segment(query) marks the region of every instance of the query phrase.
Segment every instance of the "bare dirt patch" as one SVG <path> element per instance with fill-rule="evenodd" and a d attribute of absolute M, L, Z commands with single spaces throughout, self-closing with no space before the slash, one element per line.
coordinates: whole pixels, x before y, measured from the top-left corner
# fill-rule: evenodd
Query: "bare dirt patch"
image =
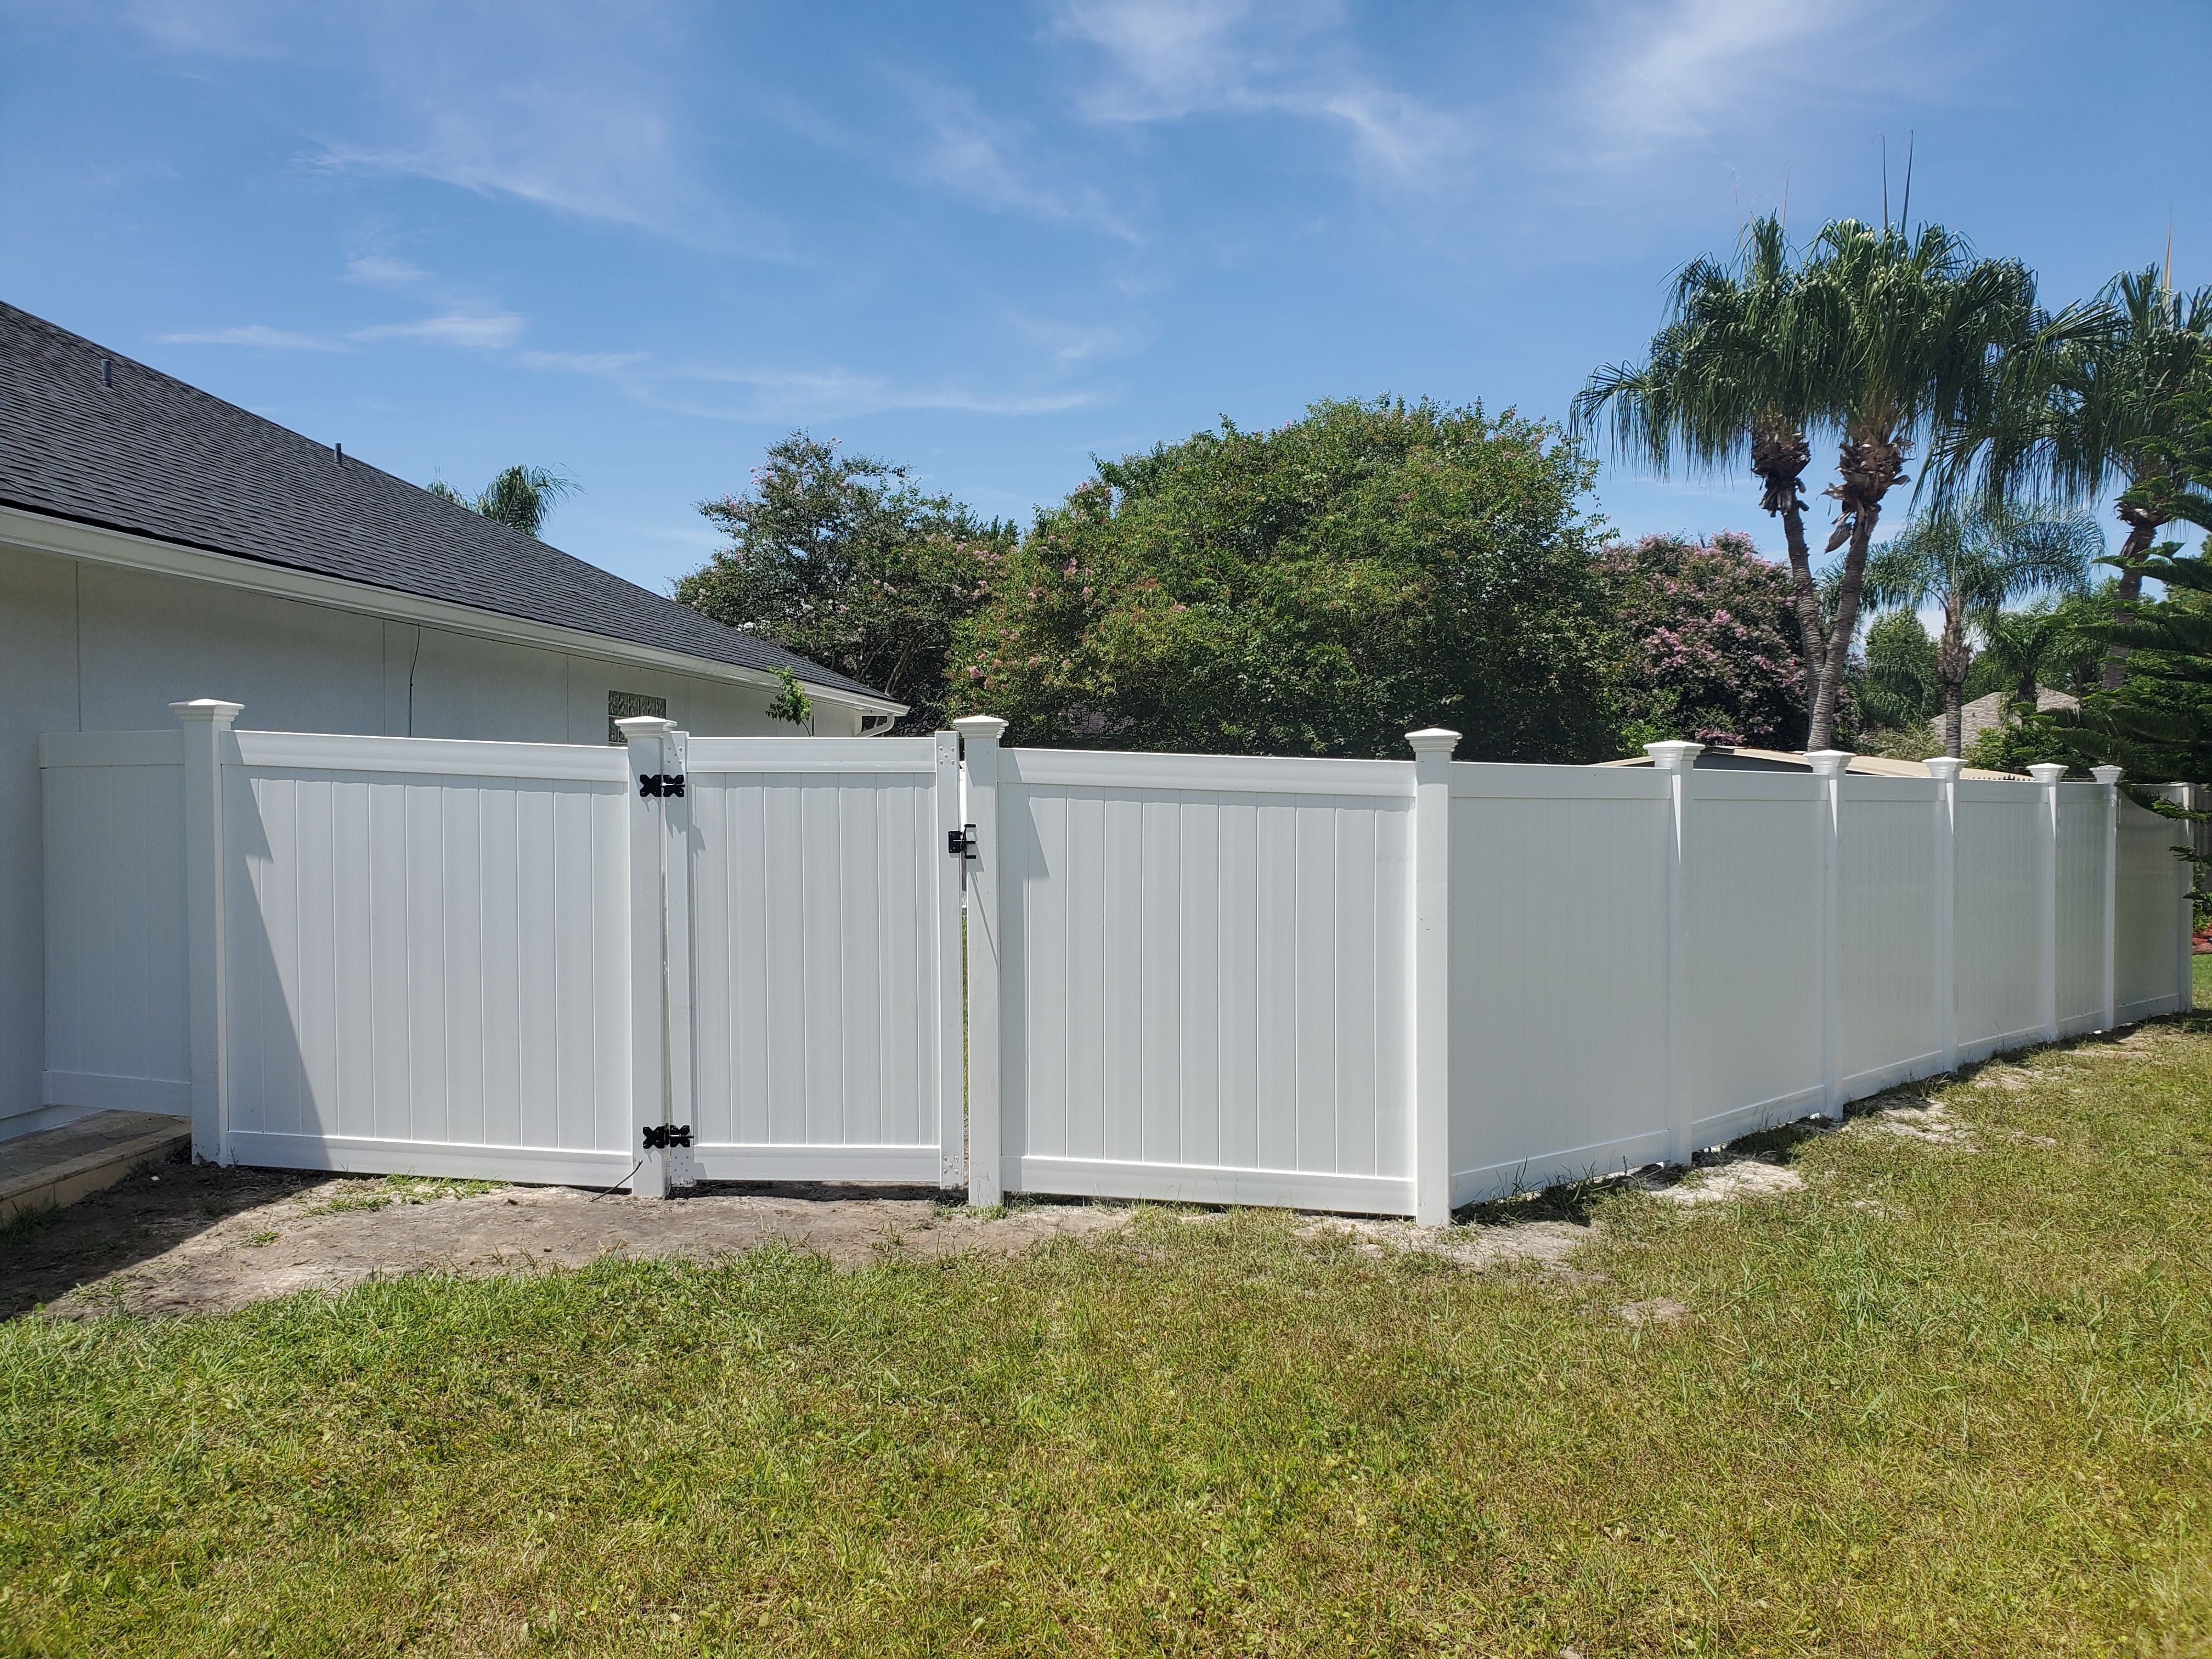
<path fill-rule="evenodd" d="M 1888 1103 L 1853 1118 L 1847 1133 L 1896 1135 L 1937 1146 L 1972 1147 L 1974 1140 L 1970 1126 L 1953 1115 L 1941 1102 L 1917 1096 L 1887 1097 Z M 1975 1087 L 1995 1086 L 2010 1091 L 2019 1087 L 2008 1079 L 2014 1076 L 2027 1076 L 2014 1068 L 2004 1068 L 2005 1076 L 1994 1085 L 1986 1081 L 1988 1073 L 1976 1080 Z"/>
<path fill-rule="evenodd" d="M 119 1312 L 151 1316 L 224 1312 L 302 1290 L 335 1291 L 370 1279 L 424 1272 L 481 1275 L 579 1267 L 608 1256 L 713 1261 L 778 1241 L 849 1268 L 893 1254 L 928 1260 L 972 1251 L 1007 1255 L 1054 1237 L 1097 1236 L 1127 1225 L 1129 1207 L 1083 1203 L 1039 1203 L 989 1217 L 947 1206 L 930 1189 L 710 1186 L 665 1202 L 555 1188 L 472 1186 L 170 1164 L 137 1172 L 119 1186 L 12 1231 L 0 1250 L 0 1313 L 11 1316 L 40 1306 L 52 1316 L 79 1317 Z"/>
<path fill-rule="evenodd" d="M 1407 1252 L 1438 1256 L 1474 1271 L 1507 1264 L 1533 1263 L 1552 1270 L 1565 1270 L 1569 1255 L 1592 1237 L 1593 1230 L 1589 1225 L 1558 1221 L 1536 1221 L 1504 1224 L 1465 1224 L 1428 1228 L 1411 1222 L 1322 1216 L 1300 1228 L 1300 1237 L 1316 1239 L 1348 1238 L 1361 1254 L 1376 1257 Z"/>
<path fill-rule="evenodd" d="M 1691 1310 L 1683 1304 L 1664 1297 L 1657 1297 L 1623 1306 L 1617 1310 L 1623 1322 L 1632 1328 L 1674 1324 L 1686 1320 L 1690 1316 Z"/>
<path fill-rule="evenodd" d="M 1778 1196 L 1802 1190 L 1806 1183 L 1796 1170 L 1765 1157 L 1723 1154 L 1674 1180 L 1672 1171 L 1657 1171 L 1645 1185 L 1663 1201 L 1688 1206 Z"/>

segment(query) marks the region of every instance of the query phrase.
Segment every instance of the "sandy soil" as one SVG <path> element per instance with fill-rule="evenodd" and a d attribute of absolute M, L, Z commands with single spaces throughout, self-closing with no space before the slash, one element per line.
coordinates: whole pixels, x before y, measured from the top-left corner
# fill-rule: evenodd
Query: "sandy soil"
<path fill-rule="evenodd" d="M 428 1271 L 476 1275 L 580 1267 L 609 1255 L 714 1260 L 780 1239 L 849 1267 L 894 1251 L 928 1260 L 969 1250 L 1012 1255 L 1050 1237 L 1095 1236 L 1127 1224 L 1129 1207 L 1077 1202 L 1033 1204 L 990 1219 L 945 1205 L 933 1190 L 908 1188 L 702 1187 L 691 1196 L 660 1202 L 556 1188 L 505 1187 L 459 1195 L 436 1184 L 176 1164 L 149 1167 L 15 1234 L 0 1250 L 0 1317 L 38 1308 L 64 1318 L 121 1311 L 149 1316 L 221 1312 L 308 1288 L 336 1290 L 371 1278 Z"/>

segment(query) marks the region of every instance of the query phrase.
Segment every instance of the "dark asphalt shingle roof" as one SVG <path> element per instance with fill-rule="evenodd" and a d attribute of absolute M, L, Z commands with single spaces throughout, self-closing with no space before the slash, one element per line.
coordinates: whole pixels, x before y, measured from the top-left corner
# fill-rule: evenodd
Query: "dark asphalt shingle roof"
<path fill-rule="evenodd" d="M 788 668 L 811 685 L 884 695 L 420 489 L 348 454 L 340 468 L 331 449 L 9 305 L 0 302 L 0 503 L 190 546 L 752 669 Z M 112 385 L 102 385 L 102 359 L 112 359 Z"/>

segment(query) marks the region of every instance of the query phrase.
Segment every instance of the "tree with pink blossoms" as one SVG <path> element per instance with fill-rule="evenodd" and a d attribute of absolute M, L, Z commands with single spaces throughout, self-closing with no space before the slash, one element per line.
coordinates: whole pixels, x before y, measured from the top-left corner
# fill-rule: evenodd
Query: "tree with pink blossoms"
<path fill-rule="evenodd" d="M 1620 675 L 1622 735 L 1630 752 L 1645 742 L 1679 738 L 1716 744 L 1796 748 L 1802 743 L 1806 725 L 1804 657 L 1787 568 L 1760 557 L 1747 535 L 1724 531 L 1705 541 L 1661 534 L 1607 545 L 1598 554 L 1629 655 Z"/>

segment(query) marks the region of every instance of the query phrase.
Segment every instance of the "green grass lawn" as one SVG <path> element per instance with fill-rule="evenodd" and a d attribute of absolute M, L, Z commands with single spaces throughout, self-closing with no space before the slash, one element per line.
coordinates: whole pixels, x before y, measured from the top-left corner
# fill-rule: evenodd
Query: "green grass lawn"
<path fill-rule="evenodd" d="M 1146 1212 L 1127 1236 L 1006 1261 L 885 1265 L 842 1276 L 804 1255 L 765 1253 L 717 1268 L 621 1264 L 530 1280 L 401 1280 L 193 1322 L 11 1323 L 0 1334 L 0 1653 L 841 1653 L 1996 1654 L 2206 1652 L 2212 1623 L 2212 1024 L 2202 1018 L 2117 1044 L 2085 1042 L 1934 1091 L 1964 1134 L 1950 1143 L 1887 1132 L 1771 1138 L 1808 1183 L 1784 1197 L 1687 1207 L 1625 1189 L 1574 1199 L 1599 1224 L 1571 1270 L 1491 1270 L 1299 1237 L 1297 1217 Z M 1631 1323 L 1620 1310 L 1664 1298 L 1681 1317 Z"/>

